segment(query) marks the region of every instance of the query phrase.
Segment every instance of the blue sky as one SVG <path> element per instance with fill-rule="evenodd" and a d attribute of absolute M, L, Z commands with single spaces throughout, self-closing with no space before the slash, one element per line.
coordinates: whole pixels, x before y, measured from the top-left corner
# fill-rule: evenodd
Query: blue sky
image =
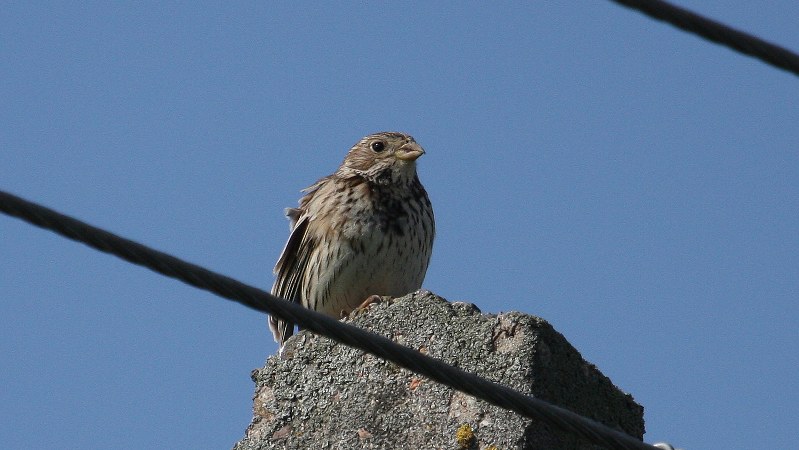
<path fill-rule="evenodd" d="M 789 448 L 797 443 L 799 272 L 799 78 L 607 2 L 504 4 L 406 2 L 390 4 L 156 3 L 5 3 L 0 19 L 0 187 L 125 236 L 265 289 L 272 285 L 271 269 L 288 235 L 282 208 L 295 205 L 301 189 L 334 170 L 354 141 L 371 132 L 396 129 L 414 135 L 427 151 L 418 169 L 435 207 L 438 234 L 425 287 L 448 299 L 475 302 L 484 312 L 521 311 L 546 318 L 588 359 L 645 407 L 648 443 L 664 440 L 686 448 Z M 251 371 L 276 350 L 262 315 L 6 217 L 0 221 L 0 448 L 227 448 L 242 437 L 251 416 Z M 681 5 L 797 51 L 799 3 L 785 0 L 754 8 L 750 2 L 682 1 Z"/>

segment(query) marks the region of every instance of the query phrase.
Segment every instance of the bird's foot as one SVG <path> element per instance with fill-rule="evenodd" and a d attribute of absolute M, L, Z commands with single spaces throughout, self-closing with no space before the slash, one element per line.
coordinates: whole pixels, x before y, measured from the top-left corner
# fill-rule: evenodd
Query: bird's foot
<path fill-rule="evenodd" d="M 371 295 L 364 300 L 359 306 L 354 309 L 348 314 L 344 311 L 342 311 L 342 318 L 349 316 L 354 316 L 367 309 L 370 305 L 379 303 L 390 300 L 393 297 L 389 296 Z"/>

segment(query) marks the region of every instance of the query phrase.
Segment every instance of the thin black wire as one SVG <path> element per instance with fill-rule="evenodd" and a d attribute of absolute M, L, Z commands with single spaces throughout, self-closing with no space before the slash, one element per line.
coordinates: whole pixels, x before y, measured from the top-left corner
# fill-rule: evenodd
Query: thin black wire
<path fill-rule="evenodd" d="M 651 17 L 668 23 L 685 31 L 696 34 L 706 39 L 728 47 L 739 52 L 753 57 L 799 76 L 799 55 L 789 50 L 756 37 L 699 15 L 691 11 L 660 0 L 611 0 L 616 3 L 641 12 Z"/>
<path fill-rule="evenodd" d="M 103 230 L 0 190 L 0 211 L 112 255 L 191 285 L 211 292 L 261 312 L 268 313 L 349 346 L 358 348 L 450 387 L 500 407 L 514 411 L 528 418 L 539 420 L 557 429 L 580 436 L 595 444 L 610 448 L 656 450 L 656 448 L 634 438 L 562 408 L 547 403 L 459 369 L 378 335 L 341 322 L 296 304 L 279 299 L 266 292 Z"/>

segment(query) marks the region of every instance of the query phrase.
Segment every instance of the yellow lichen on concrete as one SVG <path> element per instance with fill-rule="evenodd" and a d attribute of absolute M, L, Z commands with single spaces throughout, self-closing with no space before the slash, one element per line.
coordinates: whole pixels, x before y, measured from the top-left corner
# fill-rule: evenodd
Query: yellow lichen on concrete
<path fill-rule="evenodd" d="M 472 446 L 475 440 L 475 435 L 470 425 L 466 424 L 462 424 L 458 429 L 455 434 L 456 441 L 459 449 L 467 449 Z"/>

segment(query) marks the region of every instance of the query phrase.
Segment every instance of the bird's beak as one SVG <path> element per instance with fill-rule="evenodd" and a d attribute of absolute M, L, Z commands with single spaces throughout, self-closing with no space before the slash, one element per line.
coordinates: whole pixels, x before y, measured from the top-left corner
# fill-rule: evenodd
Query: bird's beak
<path fill-rule="evenodd" d="M 420 145 L 415 142 L 409 142 L 400 147 L 395 153 L 397 159 L 409 161 L 413 161 L 425 153 L 424 149 Z"/>

